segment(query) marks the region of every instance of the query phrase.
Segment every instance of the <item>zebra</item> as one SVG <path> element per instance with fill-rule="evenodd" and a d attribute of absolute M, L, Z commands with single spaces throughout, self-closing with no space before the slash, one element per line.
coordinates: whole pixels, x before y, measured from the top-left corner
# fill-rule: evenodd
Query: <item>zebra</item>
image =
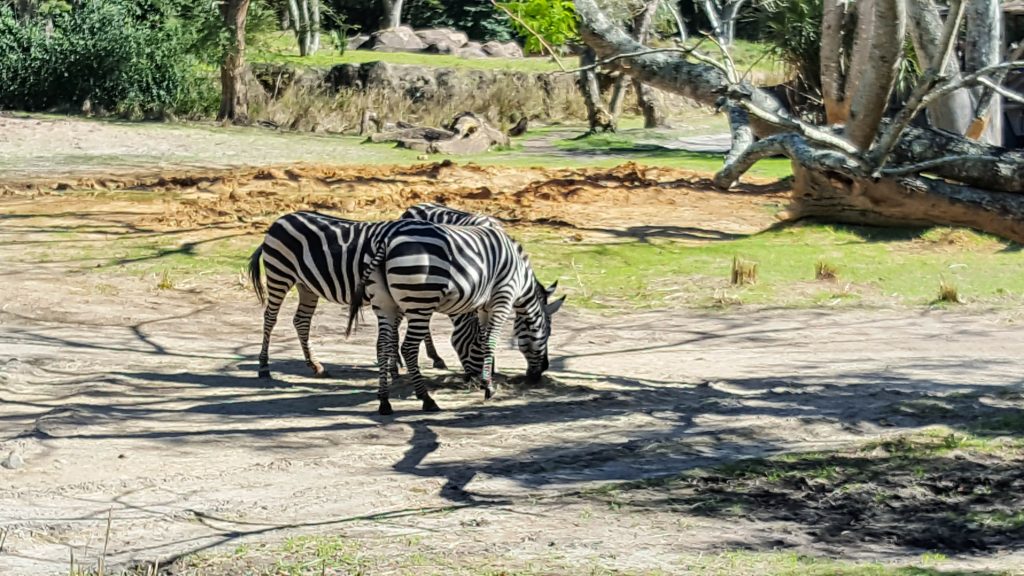
<path fill-rule="evenodd" d="M 378 321 L 379 415 L 393 414 L 389 399 L 389 388 L 393 375 L 389 368 L 396 364 L 397 328 L 402 316 L 408 319 L 407 335 L 401 349 L 423 411 L 433 412 L 441 409 L 430 396 L 418 367 L 419 341 L 429 333 L 429 320 L 434 312 L 457 316 L 478 314 L 481 334 L 475 339 L 474 354 L 482 358 L 480 378 L 486 400 L 495 392 L 493 381 L 494 355 L 498 336 L 507 318 L 514 313 L 517 343 L 528 362 L 527 380 L 535 383 L 549 366 L 548 347 L 552 315 L 562 306 L 565 297 L 549 302 L 555 287 L 544 288 L 537 279 L 522 247 L 498 227 L 458 227 L 411 221 L 388 231 L 390 237 L 382 239 L 349 304 L 347 335 L 351 335 L 362 302 L 368 297 Z"/>
<path fill-rule="evenodd" d="M 424 202 L 410 207 L 401 215 L 400 219 L 415 219 L 434 223 L 461 226 L 478 226 L 499 228 L 503 227 L 500 221 L 493 217 L 481 214 L 476 214 L 455 209 L 440 204 Z"/>
<path fill-rule="evenodd" d="M 384 222 L 371 223 L 348 220 L 314 212 L 296 212 L 281 217 L 268 228 L 264 241 L 251 255 L 248 269 L 251 283 L 261 303 L 265 306 L 263 338 L 259 361 L 259 377 L 269 378 L 269 342 L 283 299 L 292 286 L 297 286 L 299 302 L 293 321 L 307 365 L 318 378 L 327 375 L 322 365 L 314 356 L 309 345 L 310 323 L 320 298 L 343 305 L 348 303 L 375 244 L 394 223 Z M 474 365 L 469 359 L 471 346 L 479 331 L 474 317 L 455 320 L 452 343 L 465 367 Z M 459 222 L 458 215 L 468 222 L 480 222 L 483 217 L 453 210 L 454 216 L 446 213 L 447 208 L 437 205 L 424 205 L 430 209 L 414 207 L 409 210 L 424 218 L 442 218 L 451 222 Z M 425 339 L 428 354 L 435 368 L 446 368 L 428 333 Z M 260 274 L 261 260 L 267 277 L 265 287 Z M 486 224 L 501 226 L 495 219 Z"/>

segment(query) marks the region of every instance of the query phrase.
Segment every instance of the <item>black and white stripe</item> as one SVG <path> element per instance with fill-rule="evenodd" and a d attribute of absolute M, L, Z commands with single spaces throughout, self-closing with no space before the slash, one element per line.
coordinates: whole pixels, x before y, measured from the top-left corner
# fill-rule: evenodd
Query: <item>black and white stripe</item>
<path fill-rule="evenodd" d="M 343 219 L 313 212 L 297 212 L 280 217 L 268 230 L 263 243 L 250 257 L 249 271 L 251 282 L 261 302 L 265 304 L 263 338 L 259 361 L 259 376 L 269 377 L 269 342 L 283 300 L 293 285 L 297 287 L 299 302 L 294 318 L 294 323 L 306 362 L 316 376 L 326 375 L 322 364 L 316 360 L 309 346 L 310 323 L 320 298 L 343 305 L 348 304 L 378 241 L 394 223 L 390 222 L 367 223 Z M 465 318 L 456 320 L 452 341 L 466 370 L 475 365 L 470 359 L 471 345 L 479 331 L 475 322 Z M 416 217 L 442 219 L 447 222 L 466 222 L 470 225 L 501 225 L 492 219 L 429 204 L 416 212 Z M 429 334 L 424 339 L 428 354 L 436 368 L 445 368 Z M 260 261 L 267 275 L 265 288 L 260 275 Z"/>
<path fill-rule="evenodd" d="M 527 379 L 538 380 L 548 366 L 547 344 L 550 333 L 550 317 L 561 305 L 565 297 L 549 304 L 550 291 L 539 283 L 521 246 L 500 229 L 491 227 L 462 227 L 410 221 L 399 227 L 389 229 L 387 238 L 382 239 L 349 307 L 349 333 L 353 327 L 364 293 L 369 299 L 378 320 L 378 365 L 380 369 L 379 413 L 390 414 L 389 389 L 393 375 L 390 367 L 397 363 L 397 326 L 403 316 L 408 320 L 407 334 L 401 350 L 424 410 L 435 411 L 440 409 L 429 395 L 417 365 L 419 341 L 429 334 L 429 319 L 434 312 L 455 316 L 474 314 L 479 318 L 480 334 L 474 341 L 474 350 L 483 360 L 479 375 L 487 399 L 493 395 L 494 354 L 500 332 L 507 319 L 514 314 L 517 342 L 528 363 Z"/>

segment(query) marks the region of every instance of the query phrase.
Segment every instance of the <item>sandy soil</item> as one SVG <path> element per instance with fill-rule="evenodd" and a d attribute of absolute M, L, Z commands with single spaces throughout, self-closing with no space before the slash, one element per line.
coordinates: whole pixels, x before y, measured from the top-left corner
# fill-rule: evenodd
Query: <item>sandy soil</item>
<path fill-rule="evenodd" d="M 196 551 L 230 555 L 242 544 L 260 550 L 298 534 L 338 535 L 356 544 L 375 574 L 399 571 L 415 557 L 508 570 L 540 564 L 555 574 L 603 568 L 685 574 L 701 557 L 731 550 L 786 550 L 851 560 L 913 561 L 927 550 L 945 551 L 947 567 L 1012 570 L 1024 563 L 1024 551 L 1003 533 L 985 532 L 968 541 L 942 532 L 917 540 L 899 536 L 937 520 L 877 501 L 894 516 L 885 532 L 814 500 L 781 501 L 778 493 L 748 498 L 740 512 L 701 504 L 720 498 L 730 481 L 707 480 L 685 495 L 641 490 L 631 503 L 609 502 L 607 492 L 588 492 L 612 482 L 665 477 L 763 455 L 841 449 L 937 422 L 955 426 L 1020 412 L 1024 333 L 1018 312 L 842 311 L 653 312 L 600 316 L 569 309 L 556 320 L 550 378 L 533 390 L 508 382 L 491 402 L 436 372 L 440 414 L 420 414 L 413 399 L 396 400 L 394 418 L 375 415 L 372 329 L 344 340 L 342 309 L 322 305 L 314 325 L 313 346 L 333 376 L 309 378 L 287 316 L 278 325 L 271 357 L 274 380 L 255 378 L 261 314 L 253 298 L 229 278 L 199 277 L 173 290 L 158 290 L 151 278 L 88 272 L 89 261 L 34 263 L 25 255 L 73 230 L 95 233 L 97 239 L 185 227 L 250 232 L 264 224 L 260 214 L 329 202 L 327 209 L 371 215 L 415 199 L 441 198 L 533 223 L 559 219 L 583 229 L 628 230 L 642 224 L 682 236 L 758 229 L 771 220 L 762 205 L 778 192 L 753 190 L 727 195 L 701 191 L 699 178 L 652 170 L 522 172 L 487 168 L 457 169 L 442 165 L 396 170 L 371 167 L 354 172 L 264 170 L 149 182 L 91 176 L 64 184 L 7 180 L 0 210 L 0 459 L 16 465 L 0 470 L 0 574 L 67 574 L 70 551 L 86 566 L 101 556 L 109 517 L 109 563 L 163 561 Z M 140 190 L 167 195 L 167 204 L 58 195 L 59 188 L 87 186 L 100 190 Z M 1024 487 L 1018 465 L 983 469 L 973 476 L 956 476 L 956 487 L 1000 472 L 997 493 L 1016 500 Z M 498 368 L 508 376 L 522 373 L 523 358 L 503 348 Z M 375 181 L 378 193 L 359 197 L 356 187 Z M 911 410 L 922 403 L 941 403 L 943 410 Z M 257 555 L 236 562 L 274 563 Z M 237 564 L 209 572 L 237 574 Z M 814 496 L 813 481 L 800 494 Z"/>

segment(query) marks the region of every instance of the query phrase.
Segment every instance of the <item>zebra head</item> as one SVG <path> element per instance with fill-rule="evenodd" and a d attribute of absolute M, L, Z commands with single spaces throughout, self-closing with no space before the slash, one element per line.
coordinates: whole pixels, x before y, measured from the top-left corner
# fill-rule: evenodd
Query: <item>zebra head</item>
<path fill-rule="evenodd" d="M 515 334 L 519 349 L 526 359 L 528 366 L 526 377 L 527 382 L 533 384 L 539 383 L 541 376 L 549 367 L 548 352 L 548 342 L 551 331 L 551 316 L 558 311 L 564 302 L 565 296 L 553 301 L 550 300 L 557 286 L 557 281 L 547 288 L 534 278 L 532 289 L 522 306 L 516 308 Z"/>

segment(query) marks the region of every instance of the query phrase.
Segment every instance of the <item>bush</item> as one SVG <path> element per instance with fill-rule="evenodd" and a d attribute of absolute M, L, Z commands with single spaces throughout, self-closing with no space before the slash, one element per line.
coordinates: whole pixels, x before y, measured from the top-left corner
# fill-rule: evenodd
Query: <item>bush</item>
<path fill-rule="evenodd" d="M 194 38 L 179 19 L 159 11 L 159 7 L 129 0 L 86 0 L 70 11 L 18 22 L 10 8 L 0 8 L 0 85 L 7 87 L 0 94 L 0 107 L 34 110 L 60 108 L 79 109 L 88 99 L 93 109 L 130 117 L 153 116 L 173 111 L 180 99 L 185 98 L 191 106 L 209 99 L 195 79 L 197 61 L 188 53 Z"/>

